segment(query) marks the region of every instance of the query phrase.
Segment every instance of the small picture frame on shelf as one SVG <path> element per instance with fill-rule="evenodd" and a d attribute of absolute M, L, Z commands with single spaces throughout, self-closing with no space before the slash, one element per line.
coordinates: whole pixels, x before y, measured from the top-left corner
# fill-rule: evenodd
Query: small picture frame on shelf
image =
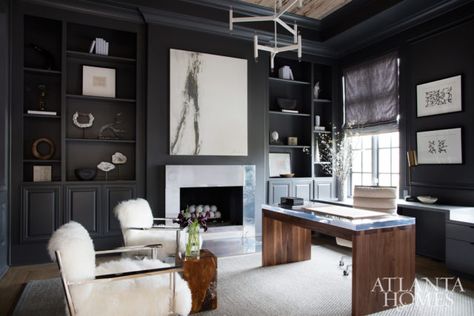
<path fill-rule="evenodd" d="M 35 165 L 34 167 L 33 165 L 33 182 L 51 182 L 52 180 L 52 166 L 39 166 Z"/>
<path fill-rule="evenodd" d="M 452 77 L 417 85 L 417 117 L 429 116 L 462 111 L 462 92 L 461 87 L 462 79 L 460 74 Z"/>
<path fill-rule="evenodd" d="M 285 174 L 291 174 L 291 157 L 290 153 L 269 153 L 269 176 L 272 177 L 280 177 L 280 175 Z"/>
<path fill-rule="evenodd" d="M 83 72 L 82 93 L 83 95 L 116 98 L 116 69 L 112 68 L 97 67 L 93 66 L 83 65 Z"/>
<path fill-rule="evenodd" d="M 417 132 L 417 144 L 418 164 L 462 164 L 462 128 L 450 128 L 452 129 L 447 129 L 428 131 Z"/>

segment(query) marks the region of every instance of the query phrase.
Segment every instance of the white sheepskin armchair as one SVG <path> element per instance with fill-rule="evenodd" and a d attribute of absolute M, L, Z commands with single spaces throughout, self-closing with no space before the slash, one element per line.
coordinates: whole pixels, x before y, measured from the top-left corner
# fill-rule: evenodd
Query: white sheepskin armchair
<path fill-rule="evenodd" d="M 68 283 L 89 281 L 89 283 L 68 286 L 76 315 L 95 315 L 110 316 L 133 315 L 160 316 L 169 314 L 172 294 L 169 283 L 170 277 L 166 274 L 119 280 L 110 279 L 105 282 L 94 282 L 95 277 L 99 275 L 137 271 L 170 267 L 158 260 L 147 259 L 141 260 L 134 260 L 127 258 L 107 262 L 95 267 L 95 252 L 92 240 L 83 226 L 75 222 L 69 222 L 58 229 L 52 236 L 48 245 L 48 250 L 52 259 L 56 260 L 55 252 L 59 251 L 61 258 L 61 272 L 63 277 Z M 186 281 L 176 274 L 175 311 L 180 315 L 188 315 L 192 306 L 191 292 Z"/>
<path fill-rule="evenodd" d="M 152 229 L 154 222 L 153 214 L 149 204 L 146 200 L 139 198 L 121 202 L 115 207 L 114 212 L 120 223 L 125 246 L 135 246 L 161 243 L 163 247 L 158 249 L 158 258 L 163 260 L 167 257 L 176 255 L 176 231 L 172 230 L 160 229 L 159 226 Z M 180 251 L 183 252 L 185 248 L 185 236 L 183 233 L 180 238 Z M 131 229 L 133 228 L 140 228 L 144 230 Z"/>

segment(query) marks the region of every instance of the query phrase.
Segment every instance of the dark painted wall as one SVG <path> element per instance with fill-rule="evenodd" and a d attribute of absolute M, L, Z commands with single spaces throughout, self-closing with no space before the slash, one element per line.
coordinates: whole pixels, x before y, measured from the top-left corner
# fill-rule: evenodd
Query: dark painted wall
<path fill-rule="evenodd" d="M 235 39 L 150 24 L 148 28 L 148 67 L 147 132 L 147 198 L 159 215 L 164 215 L 165 191 L 165 164 L 210 165 L 245 164 L 256 165 L 257 178 L 256 223 L 260 228 L 261 215 L 260 206 L 264 202 L 265 192 L 265 138 L 266 132 L 265 121 L 267 97 L 267 90 L 268 63 L 263 61 L 255 63 L 253 57 L 253 50 L 252 43 Z M 188 156 L 169 156 L 169 52 L 170 48 L 181 49 L 247 59 L 248 63 L 248 157 Z M 263 56 L 260 60 L 267 60 Z"/>
<path fill-rule="evenodd" d="M 8 201 L 7 186 L 8 188 L 7 151 L 7 144 L 8 126 L 7 122 L 8 104 L 8 69 L 9 47 L 8 24 L 9 0 L 1 0 L 0 3 L 0 278 L 7 268 L 8 261 L 8 242 L 9 238 L 8 229 L 8 213 L 7 211 Z"/>
<path fill-rule="evenodd" d="M 406 152 L 407 148 L 416 150 L 416 131 L 432 130 L 456 127 L 463 127 L 463 165 L 420 165 L 413 169 L 412 180 L 412 195 L 420 195 L 427 194 L 438 196 L 440 203 L 474 205 L 474 125 L 474 75 L 474 3 L 391 38 L 387 40 L 344 58 L 343 65 L 350 65 L 392 50 L 399 50 L 401 62 L 400 69 L 400 113 L 401 151 L 400 155 L 401 167 L 401 184 L 405 186 L 407 181 Z M 416 85 L 452 76 L 462 74 L 463 104 L 463 111 L 459 113 L 453 113 L 420 118 L 416 118 Z"/>

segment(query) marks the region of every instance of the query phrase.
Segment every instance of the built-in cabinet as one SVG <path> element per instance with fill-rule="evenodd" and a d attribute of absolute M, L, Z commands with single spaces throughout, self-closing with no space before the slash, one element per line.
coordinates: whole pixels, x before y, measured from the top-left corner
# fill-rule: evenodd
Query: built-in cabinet
<path fill-rule="evenodd" d="M 268 203 L 280 203 L 280 197 L 289 196 L 301 197 L 307 200 L 316 199 L 326 199 L 334 197 L 334 179 L 326 167 L 332 164 L 326 156 L 323 144 L 332 139 L 335 119 L 335 113 L 334 109 L 336 96 L 335 69 L 334 65 L 303 61 L 299 62 L 290 58 L 278 57 L 275 61 L 275 70 L 269 75 L 269 96 L 268 115 L 269 153 L 286 153 L 290 155 L 291 172 L 295 174 L 293 178 L 283 178 L 276 175 L 269 175 L 268 184 Z M 279 67 L 290 66 L 294 79 L 285 79 L 279 78 Z M 298 139 L 296 144 L 289 142 L 292 137 Z M 319 86 L 318 93 L 315 94 L 315 84 Z M 284 104 L 294 102 L 293 107 Z M 275 131 L 278 135 L 278 140 L 274 139 Z M 322 142 L 323 138 L 326 142 Z"/>
<path fill-rule="evenodd" d="M 77 221 L 84 226 L 92 237 L 109 236 L 121 236 L 119 223 L 113 212 L 116 205 L 122 201 L 136 197 L 136 184 L 102 184 L 96 185 L 84 184 L 70 184 L 65 186 L 55 185 L 23 185 L 22 190 L 22 242 L 41 241 L 47 241 L 54 230 L 64 223 L 71 221 Z"/>
<path fill-rule="evenodd" d="M 69 221 L 77 221 L 87 229 L 98 248 L 108 248 L 121 243 L 120 226 L 113 212 L 114 207 L 122 201 L 144 195 L 144 165 L 139 163 L 144 158 L 143 91 L 144 57 L 144 31 L 141 25 L 89 16 L 86 22 L 79 14 L 53 9 L 47 12 L 33 5 L 15 7 L 13 25 L 16 35 L 12 43 L 15 53 L 12 64 L 12 105 L 12 176 L 12 209 L 21 211 L 12 214 L 12 264 L 43 262 L 47 257 L 45 247 L 39 246 L 43 251 L 29 255 L 33 243 L 46 243 L 56 228 Z M 115 94 L 109 97 L 86 95 L 83 91 L 83 65 L 115 70 Z M 96 168 L 100 162 L 112 162 L 112 155 L 118 152 L 128 157 L 125 164 L 115 164 L 115 169 L 107 173 Z M 108 54 L 97 54 L 90 48 L 95 38 L 102 38 L 109 43 Z M 95 169 L 98 174 L 93 178 L 85 181 L 78 176 L 78 170 L 84 168 Z M 51 169 L 51 176 L 40 180 L 34 174 L 45 167 Z M 89 122 L 93 124 L 85 129 L 78 126 Z"/>
<path fill-rule="evenodd" d="M 60 185 L 44 185 L 40 186 L 34 185 L 25 185 L 22 187 L 21 220 L 21 241 L 23 242 L 48 240 L 51 235 L 54 231 L 63 221 L 61 214 L 62 206 L 62 197 L 61 195 L 62 189 Z"/>
<path fill-rule="evenodd" d="M 268 199 L 270 204 L 280 203 L 281 197 L 289 197 L 289 196 L 302 198 L 306 200 L 313 200 L 314 182 L 312 178 L 300 178 L 298 179 L 273 179 L 269 180 L 269 194 Z"/>
<path fill-rule="evenodd" d="M 464 223 L 448 221 L 446 225 L 446 264 L 449 269 L 465 273 L 474 276 L 474 224 L 470 223 Z"/>
<path fill-rule="evenodd" d="M 448 216 L 446 211 L 433 209 L 426 209 L 403 207 L 398 206 L 398 214 L 416 218 L 416 254 L 442 261 L 445 261 L 446 229 L 446 223 Z"/>

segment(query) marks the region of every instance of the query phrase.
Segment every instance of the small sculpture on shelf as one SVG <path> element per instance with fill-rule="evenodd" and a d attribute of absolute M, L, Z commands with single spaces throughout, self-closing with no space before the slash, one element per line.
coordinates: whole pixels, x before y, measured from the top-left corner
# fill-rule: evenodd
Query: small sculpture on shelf
<path fill-rule="evenodd" d="M 46 111 L 47 99 L 47 92 L 46 85 L 44 84 L 39 84 L 38 87 L 39 93 L 38 98 L 38 102 L 39 110 L 42 111 Z"/>
<path fill-rule="evenodd" d="M 98 169 L 104 172 L 105 172 L 105 179 L 107 182 L 108 178 L 108 173 L 114 169 L 115 169 L 115 165 L 109 162 L 101 161 L 97 166 Z"/>
<path fill-rule="evenodd" d="M 83 113 L 76 111 L 73 115 L 72 119 L 75 126 L 82 129 L 83 133 L 83 138 L 85 138 L 85 130 L 93 126 L 93 121 L 94 123 L 95 118 L 92 113 Z M 82 123 L 78 121 L 80 117 L 86 117 L 88 118 L 87 122 Z"/>
<path fill-rule="evenodd" d="M 120 177 L 120 165 L 125 164 L 127 161 L 127 157 L 123 154 L 119 152 L 117 152 L 112 155 L 112 163 L 117 166 L 117 171 L 119 179 Z"/>
<path fill-rule="evenodd" d="M 55 148 L 54 144 L 52 140 L 47 138 L 39 138 L 34 141 L 32 145 L 32 155 L 36 158 L 40 160 L 48 160 L 52 158 L 55 152 Z M 48 150 L 44 152 L 44 149 L 39 147 L 45 147 L 40 145 L 45 144 L 48 146 Z"/>
<path fill-rule="evenodd" d="M 122 127 L 122 112 L 121 114 L 120 112 L 116 114 L 114 122 L 110 123 L 107 124 L 101 127 L 99 133 L 99 139 L 120 139 L 124 137 L 125 131 Z"/>
<path fill-rule="evenodd" d="M 320 85 L 319 80 L 318 83 L 317 81 L 314 87 L 313 90 L 314 99 L 318 99 L 320 94 Z"/>
<path fill-rule="evenodd" d="M 275 145 L 281 145 L 281 142 L 279 138 L 279 133 L 276 131 L 272 131 L 270 135 L 270 144 Z"/>

